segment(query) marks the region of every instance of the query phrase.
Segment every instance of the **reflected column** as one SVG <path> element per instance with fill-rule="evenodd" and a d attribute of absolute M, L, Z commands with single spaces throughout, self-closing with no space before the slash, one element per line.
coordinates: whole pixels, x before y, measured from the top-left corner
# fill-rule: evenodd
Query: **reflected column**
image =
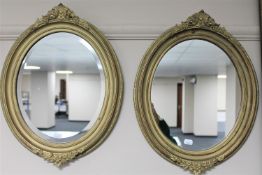
<path fill-rule="evenodd" d="M 32 71 L 31 74 L 31 113 L 30 117 L 33 124 L 38 128 L 49 128 L 55 126 L 55 107 L 54 103 L 55 93 L 55 72 L 37 71 Z"/>

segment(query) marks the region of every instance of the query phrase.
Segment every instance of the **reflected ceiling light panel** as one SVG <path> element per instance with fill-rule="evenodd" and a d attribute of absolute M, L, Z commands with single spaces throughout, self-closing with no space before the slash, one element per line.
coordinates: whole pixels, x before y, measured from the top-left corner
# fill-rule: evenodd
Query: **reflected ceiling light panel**
<path fill-rule="evenodd" d="M 24 69 L 27 70 L 39 70 L 41 68 L 38 66 L 28 66 L 26 62 L 24 65 Z"/>
<path fill-rule="evenodd" d="M 72 74 L 73 72 L 74 71 L 64 70 L 60 70 L 55 72 L 58 74 Z"/>
<path fill-rule="evenodd" d="M 218 75 L 217 78 L 220 79 L 226 79 L 228 77 L 225 75 Z"/>

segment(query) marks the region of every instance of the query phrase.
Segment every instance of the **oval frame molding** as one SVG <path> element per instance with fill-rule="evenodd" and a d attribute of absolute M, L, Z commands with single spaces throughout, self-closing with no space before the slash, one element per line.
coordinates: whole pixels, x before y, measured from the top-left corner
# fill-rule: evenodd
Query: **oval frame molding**
<path fill-rule="evenodd" d="M 5 118 L 11 130 L 20 143 L 33 153 L 58 166 L 62 166 L 72 160 L 80 157 L 89 153 L 95 149 L 107 138 L 114 126 L 118 118 L 122 102 L 123 94 L 123 79 L 119 63 L 116 55 L 111 45 L 104 35 L 93 25 L 75 15 L 75 13 L 62 4 L 57 5 L 45 15 L 40 18 L 19 36 L 11 48 L 8 54 L 3 67 L 1 78 L 1 102 Z M 88 132 L 78 139 L 70 142 L 60 143 L 56 143 L 45 140 L 34 133 L 27 125 L 23 119 L 17 100 L 16 89 L 18 73 L 25 55 L 30 48 L 38 41 L 42 38 L 48 35 L 57 32 L 67 32 L 78 35 L 89 43 L 93 47 L 97 54 L 103 67 L 105 78 L 105 95 L 102 108 L 96 122 L 95 123 Z"/>
<path fill-rule="evenodd" d="M 201 174 L 226 160 L 240 149 L 240 148 L 248 137 L 255 121 L 259 101 L 258 90 L 258 84 L 256 74 L 254 68 L 250 59 L 244 48 L 241 45 L 226 29 L 215 22 L 215 20 L 202 10 L 200 12 L 196 13 L 189 17 L 182 23 L 171 28 L 158 37 L 146 52 L 140 63 L 134 86 L 134 105 L 138 122 L 144 136 L 154 150 L 165 159 L 172 163 L 181 167 L 186 170 L 188 170 L 193 174 L 197 175 Z M 241 106 L 236 123 L 230 133 L 223 141 L 207 150 L 199 151 L 193 151 L 185 150 L 175 145 L 167 138 L 166 138 L 157 125 L 155 120 L 151 103 L 151 90 L 154 74 L 160 61 L 167 51 L 178 43 L 192 39 L 198 39 L 210 42 L 222 49 L 229 57 L 234 65 L 240 81 L 241 89 Z"/>

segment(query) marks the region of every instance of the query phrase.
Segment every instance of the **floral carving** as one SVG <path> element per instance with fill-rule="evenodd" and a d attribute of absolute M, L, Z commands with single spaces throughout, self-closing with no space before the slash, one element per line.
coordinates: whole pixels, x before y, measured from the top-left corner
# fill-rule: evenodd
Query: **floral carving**
<path fill-rule="evenodd" d="M 203 26 L 211 28 L 215 28 L 219 27 L 219 24 L 216 24 L 214 19 L 212 18 L 202 10 L 201 11 L 189 17 L 188 18 L 186 22 L 188 25 L 188 27 L 203 27 Z"/>
<path fill-rule="evenodd" d="M 215 166 L 219 162 L 224 160 L 224 156 L 220 156 L 216 158 L 209 159 L 204 161 L 193 161 L 187 160 L 173 156 L 171 156 L 171 160 L 176 164 L 183 168 L 183 169 L 188 170 L 193 174 L 195 175 L 199 175 L 206 171 L 207 170 Z"/>
<path fill-rule="evenodd" d="M 230 40 L 234 40 L 233 39 L 232 35 L 228 32 L 227 32 L 225 28 L 216 23 L 214 19 L 203 10 L 199 11 L 201 12 L 196 13 L 191 16 L 187 18 L 187 20 L 178 25 L 177 25 L 173 28 L 172 29 L 173 32 L 172 33 L 174 34 L 180 31 L 186 30 L 197 29 L 201 29 L 210 30 L 214 32 L 219 33 L 223 36 Z"/>
<path fill-rule="evenodd" d="M 46 160 L 47 160 L 57 166 L 60 167 L 67 163 L 69 161 L 73 159 L 78 155 L 81 154 L 77 151 L 74 151 L 66 153 L 53 153 L 45 151 L 40 151 L 42 152 L 37 153 Z"/>
<path fill-rule="evenodd" d="M 75 15 L 75 13 L 67 7 L 61 3 L 60 4 L 51 9 L 48 13 L 40 18 L 31 26 L 31 30 L 34 30 L 40 27 L 50 23 L 60 22 L 64 22 L 76 24 L 82 26 L 86 29 L 89 29 L 89 24 L 84 20 Z"/>

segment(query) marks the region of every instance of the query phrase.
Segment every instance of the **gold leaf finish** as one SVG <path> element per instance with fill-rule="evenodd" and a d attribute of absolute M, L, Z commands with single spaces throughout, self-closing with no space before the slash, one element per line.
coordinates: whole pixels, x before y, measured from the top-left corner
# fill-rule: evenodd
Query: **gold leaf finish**
<path fill-rule="evenodd" d="M 94 150 L 107 138 L 114 126 L 117 120 L 122 102 L 123 92 L 123 80 L 119 63 L 116 55 L 111 45 L 103 34 L 93 25 L 75 15 L 76 14 L 63 4 L 59 4 L 42 17 L 40 18 L 18 37 L 9 52 L 3 67 L 1 78 L 1 101 L 3 111 L 7 122 L 11 130 L 16 137 L 28 150 L 50 162 L 57 166 L 62 166 L 72 160 L 82 156 Z M 20 67 L 28 50 L 39 40 L 46 36 L 57 32 L 68 32 L 77 35 L 85 40 L 93 47 L 99 58 L 103 68 L 105 77 L 105 85 L 106 87 L 103 105 L 97 120 L 88 132 L 78 139 L 70 142 L 61 143 L 51 142 L 40 137 L 29 128 L 25 122 L 19 108 L 17 100 L 16 89 L 17 79 Z"/>
<path fill-rule="evenodd" d="M 216 23 L 214 19 L 210 16 L 203 10 L 199 11 L 201 12 L 196 13 L 191 16 L 187 18 L 187 20 L 178 25 L 175 26 L 172 30 L 173 30 L 172 33 L 176 33 L 180 31 L 187 30 L 192 30 L 193 33 L 194 29 L 198 29 L 200 28 L 210 30 L 219 34 L 220 34 L 229 39 L 233 39 L 232 35 L 228 32 L 227 32 L 225 28 Z"/>
<path fill-rule="evenodd" d="M 223 156 L 220 157 L 211 159 L 203 161 L 194 161 L 186 160 L 179 158 L 175 157 L 171 157 L 171 160 L 176 164 L 182 167 L 183 169 L 188 170 L 193 174 L 195 175 L 199 175 L 203 173 L 206 170 L 211 168 L 215 166 L 218 162 L 223 161 Z"/>
<path fill-rule="evenodd" d="M 34 25 L 33 24 L 34 28 L 38 28 L 39 26 L 46 25 L 46 24 L 59 21 L 59 22 L 64 21 L 71 21 L 75 22 L 75 23 L 79 21 L 79 17 L 75 15 L 73 11 L 72 11 L 67 7 L 60 3 L 59 5 L 55 7 L 46 14 L 48 15 L 45 15 L 41 18 L 37 20 L 35 24 Z"/>
<path fill-rule="evenodd" d="M 174 164 L 179 166 L 195 175 L 201 174 L 226 160 L 240 149 L 251 132 L 256 116 L 259 101 L 258 92 L 258 85 L 255 70 L 249 57 L 245 50 L 241 45 L 226 29 L 215 22 L 215 20 L 202 10 L 187 18 L 187 20 L 171 28 L 158 37 L 146 52 L 140 64 L 136 77 L 134 88 L 134 103 L 137 119 L 141 129 L 145 137 L 154 150 L 165 159 Z M 158 127 L 154 117 L 154 110 L 151 103 L 151 90 L 154 74 L 160 61 L 165 54 L 170 49 L 181 42 L 192 39 L 198 39 L 207 41 L 216 45 L 220 48 L 227 54 L 234 65 L 240 81 L 241 89 L 241 108 L 238 114 L 236 123 L 227 137 L 220 143 L 206 150 L 194 151 L 185 150 L 175 145 L 167 137 L 166 138 Z"/>

